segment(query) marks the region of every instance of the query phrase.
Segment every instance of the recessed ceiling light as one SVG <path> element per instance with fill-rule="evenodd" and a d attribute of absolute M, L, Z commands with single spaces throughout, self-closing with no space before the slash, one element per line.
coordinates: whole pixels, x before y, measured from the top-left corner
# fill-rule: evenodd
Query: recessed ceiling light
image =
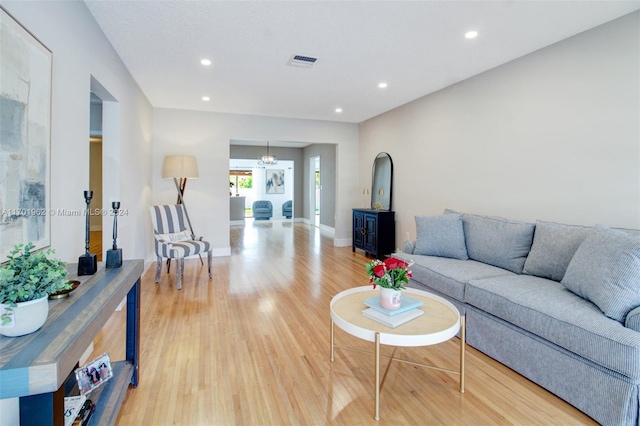
<path fill-rule="evenodd" d="M 465 34 L 465 38 L 469 39 L 473 39 L 477 37 L 478 33 L 477 31 L 470 31 Z"/>
<path fill-rule="evenodd" d="M 201 62 L 202 65 L 207 66 L 211 65 L 211 60 L 207 59 L 202 59 Z"/>
<path fill-rule="evenodd" d="M 335 111 L 336 113 L 340 113 L 342 112 L 342 108 L 336 108 Z"/>
<path fill-rule="evenodd" d="M 382 82 L 378 84 L 378 87 L 381 88 L 385 88 L 387 87 L 387 83 L 386 82 Z"/>
<path fill-rule="evenodd" d="M 208 96 L 203 96 L 202 99 L 204 101 L 209 101 L 210 99 L 210 97 Z"/>

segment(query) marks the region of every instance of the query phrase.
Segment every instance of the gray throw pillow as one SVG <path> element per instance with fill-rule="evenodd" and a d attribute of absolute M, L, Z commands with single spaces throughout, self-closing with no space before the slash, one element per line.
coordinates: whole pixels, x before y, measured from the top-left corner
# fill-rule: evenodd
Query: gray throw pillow
<path fill-rule="evenodd" d="M 577 249 L 582 243 L 591 229 L 588 227 L 558 224 L 551 222 L 537 221 L 536 224 L 532 247 L 524 265 L 523 273 L 553 280 L 560 282 L 563 278 L 567 268 Z"/>
<path fill-rule="evenodd" d="M 592 302 L 607 316 L 623 323 L 629 312 L 640 305 L 640 239 L 625 233 L 598 225 L 591 230 L 576 252 L 568 267 L 562 282 L 566 288 L 581 297 Z"/>
<path fill-rule="evenodd" d="M 519 222 L 496 217 L 488 217 L 470 214 L 463 214 L 463 221 L 465 240 L 469 258 L 508 270 L 518 274 L 522 273 L 524 264 L 532 244 L 535 225 L 531 223 Z"/>
<path fill-rule="evenodd" d="M 419 216 L 415 216 L 417 236 L 413 254 L 435 256 L 452 258 L 464 260 L 468 259 L 463 228 L 462 218 L 462 214 L 446 214 L 448 215 L 435 216 L 431 217 Z"/>

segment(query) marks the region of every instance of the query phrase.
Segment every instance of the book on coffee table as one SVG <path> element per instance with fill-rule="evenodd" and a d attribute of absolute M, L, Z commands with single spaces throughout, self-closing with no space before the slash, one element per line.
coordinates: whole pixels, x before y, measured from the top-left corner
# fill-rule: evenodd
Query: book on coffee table
<path fill-rule="evenodd" d="M 391 310 L 384 308 L 380 305 L 380 296 L 371 297 L 364 300 L 364 304 L 369 307 L 374 309 L 388 316 L 395 316 L 419 307 L 423 305 L 423 302 L 402 294 L 401 297 L 401 306 L 397 309 Z"/>
<path fill-rule="evenodd" d="M 391 328 L 395 328 L 420 316 L 424 314 L 424 311 L 414 308 L 410 310 L 393 316 L 389 316 L 373 308 L 369 308 L 362 311 L 363 316 L 381 323 Z"/>

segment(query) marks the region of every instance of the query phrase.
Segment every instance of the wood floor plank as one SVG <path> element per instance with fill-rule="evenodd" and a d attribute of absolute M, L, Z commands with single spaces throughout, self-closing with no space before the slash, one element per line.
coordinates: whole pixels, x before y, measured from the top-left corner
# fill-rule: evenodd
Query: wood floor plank
<path fill-rule="evenodd" d="M 140 385 L 127 392 L 117 425 L 460 425 L 592 425 L 596 423 L 565 402 L 471 347 L 466 348 L 466 392 L 458 392 L 458 376 L 399 363 L 392 364 L 381 394 L 381 417 L 379 422 L 374 421 L 374 356 L 336 348 L 334 362 L 330 362 L 330 320 L 328 307 L 332 296 L 343 290 L 368 283 L 363 263 L 369 260 L 360 252 L 353 254 L 350 247 L 333 247 L 333 240 L 312 226 L 273 221 L 231 228 L 231 256 L 214 258 L 212 282 L 198 259 L 186 260 L 182 291 L 175 288 L 175 265 L 168 276 L 164 267 L 160 283 L 154 283 L 154 265 L 145 272 L 142 280 Z M 401 348 L 396 355 L 402 358 L 457 369 L 459 340 L 454 339 L 439 345 L 423 348 Z M 125 312 L 116 312 L 95 340 L 95 355 L 108 351 L 113 359 L 124 358 Z M 373 344 L 356 339 L 335 327 L 336 344 L 372 352 Z M 389 355 L 392 348 L 382 347 L 383 354 Z"/>

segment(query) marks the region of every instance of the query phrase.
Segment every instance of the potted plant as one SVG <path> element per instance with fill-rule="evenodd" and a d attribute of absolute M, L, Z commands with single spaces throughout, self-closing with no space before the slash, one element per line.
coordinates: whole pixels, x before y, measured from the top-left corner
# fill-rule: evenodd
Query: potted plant
<path fill-rule="evenodd" d="M 412 263 L 408 263 L 402 260 L 392 257 L 388 257 L 383 261 L 376 259 L 365 265 L 367 273 L 370 278 L 369 282 L 373 285 L 374 290 L 377 286 L 381 286 L 380 297 L 380 304 L 383 308 L 393 310 L 400 308 L 401 304 L 401 290 L 405 288 L 404 285 L 408 283 L 413 274 L 409 269 Z"/>
<path fill-rule="evenodd" d="M 44 251 L 32 252 L 35 246 L 31 243 L 16 245 L 8 256 L 8 261 L 0 266 L 0 334 L 7 336 L 21 336 L 38 330 L 46 321 L 48 314 L 48 295 L 72 288 L 66 277 L 67 272 L 65 263 L 58 259 L 53 259 L 49 256 L 55 252 L 51 249 Z"/>

